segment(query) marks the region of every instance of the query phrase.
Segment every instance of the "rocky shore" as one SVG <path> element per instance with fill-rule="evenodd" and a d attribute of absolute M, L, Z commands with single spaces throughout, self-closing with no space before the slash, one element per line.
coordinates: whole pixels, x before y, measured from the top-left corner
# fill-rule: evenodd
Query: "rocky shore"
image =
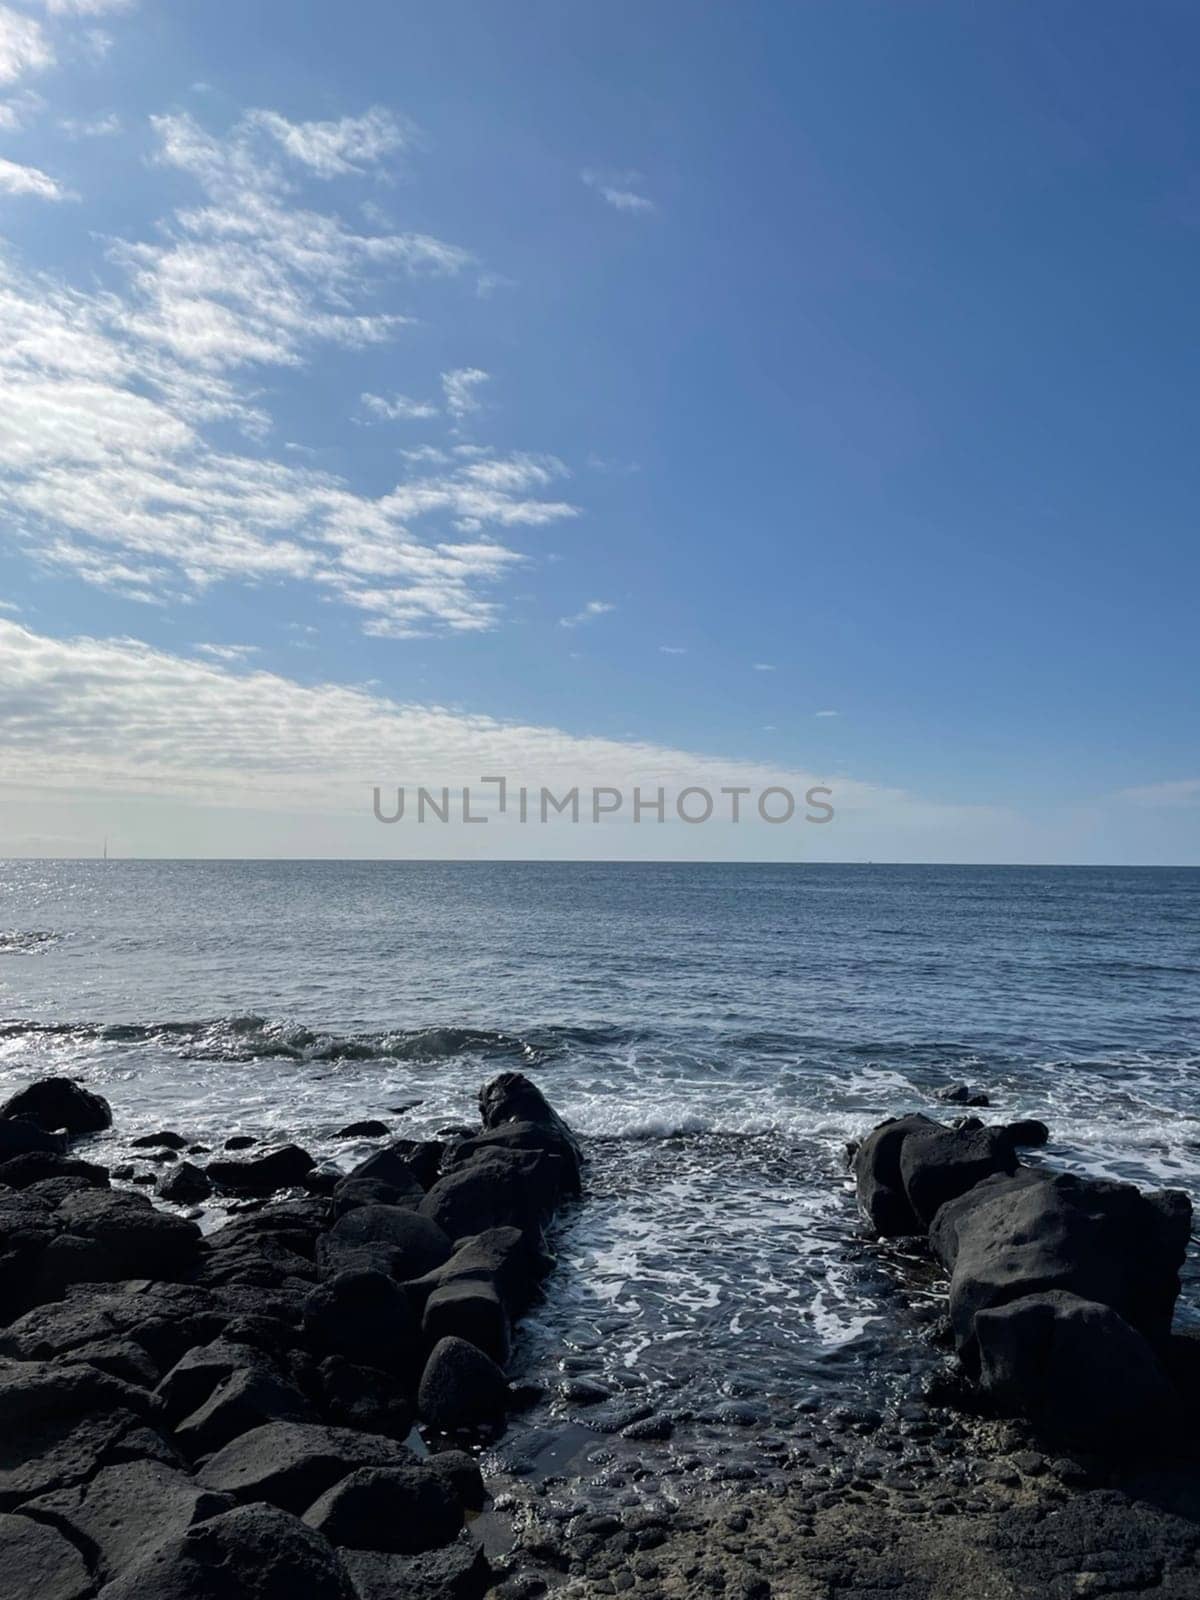
<path fill-rule="evenodd" d="M 924 1320 L 941 1359 L 933 1380 L 880 1409 L 813 1410 L 773 1454 L 776 1470 L 754 1480 L 697 1488 L 686 1434 L 664 1409 L 622 1421 L 620 1470 L 630 1483 L 691 1490 L 599 1511 L 577 1485 L 611 1459 L 604 1431 L 577 1426 L 575 1472 L 479 1470 L 479 1452 L 529 1398 L 505 1374 L 513 1330 L 551 1267 L 544 1232 L 561 1206 L 581 1194 L 582 1158 L 577 1141 L 526 1077 L 507 1072 L 480 1092 L 480 1123 L 425 1142 L 390 1140 L 347 1173 L 318 1163 L 294 1145 L 265 1150 L 234 1135 L 223 1152 L 197 1151 L 169 1129 L 141 1140 L 168 1211 L 71 1152 L 71 1140 L 108 1126 L 105 1102 L 64 1079 L 35 1084 L 0 1110 L 0 1599 L 283 1600 L 565 1595 L 727 1596 L 745 1600 L 993 1600 L 1143 1593 L 1165 1600 L 1200 1597 L 1200 1369 L 1194 1340 L 1171 1326 L 1192 1216 L 1187 1197 L 1055 1173 L 1020 1156 L 1047 1136 L 1041 1125 L 906 1117 L 882 1123 L 851 1153 L 855 1190 L 871 1234 L 860 1245 L 945 1291 L 945 1313 Z M 184 1208 L 217 1202 L 233 1209 L 221 1227 L 204 1234 Z M 605 1403 L 566 1374 L 564 1396 L 597 1419 Z M 383 1141 L 387 1128 L 364 1122 L 346 1134 Z"/>

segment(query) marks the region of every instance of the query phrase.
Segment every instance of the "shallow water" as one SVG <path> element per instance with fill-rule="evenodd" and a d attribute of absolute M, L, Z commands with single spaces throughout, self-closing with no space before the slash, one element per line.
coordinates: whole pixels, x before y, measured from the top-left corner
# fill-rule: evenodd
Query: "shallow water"
<path fill-rule="evenodd" d="M 1054 1134 L 1044 1160 L 1149 1184 L 1170 1183 L 1200 1194 L 1200 871 L 647 865 L 53 862 L 0 864 L 0 1091 L 52 1070 L 78 1076 L 112 1099 L 117 1127 L 95 1147 L 113 1159 L 135 1134 L 166 1125 L 213 1146 L 235 1131 L 293 1139 L 347 1164 L 368 1150 L 333 1137 L 341 1124 L 370 1115 L 412 1134 L 471 1119 L 478 1084 L 504 1066 L 526 1069 L 587 1139 L 589 1195 L 557 1228 L 558 1270 L 520 1338 L 516 1370 L 553 1388 L 572 1375 L 599 1379 L 623 1401 L 587 1411 L 558 1401 L 533 1410 L 507 1445 L 512 1460 L 532 1459 L 567 1417 L 609 1451 L 607 1429 L 641 1409 L 675 1416 L 675 1456 L 697 1447 L 722 1471 L 778 1458 L 779 1442 L 816 1410 L 886 1406 L 937 1359 L 918 1336 L 922 1301 L 862 1238 L 843 1170 L 843 1144 L 889 1113 L 937 1107 L 936 1090 L 961 1077 L 988 1088 L 996 1117 L 1043 1116 Z M 1183 1316 L 1200 1311 L 1196 1273 L 1189 1269 Z"/>

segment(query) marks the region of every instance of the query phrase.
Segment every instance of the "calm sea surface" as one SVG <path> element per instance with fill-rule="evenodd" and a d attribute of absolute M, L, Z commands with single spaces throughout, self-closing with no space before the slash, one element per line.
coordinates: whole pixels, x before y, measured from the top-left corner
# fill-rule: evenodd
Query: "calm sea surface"
<path fill-rule="evenodd" d="M 553 1386 L 565 1369 L 598 1378 L 634 1401 L 671 1410 L 684 1444 L 713 1443 L 735 1464 L 757 1429 L 776 1437 L 812 1404 L 885 1403 L 931 1360 L 889 1265 L 863 1244 L 842 1164 L 844 1144 L 887 1113 L 936 1107 L 936 1090 L 962 1077 L 990 1091 L 995 1117 L 1042 1116 L 1052 1128 L 1048 1162 L 1200 1194 L 1200 870 L 830 866 L 326 863 L 0 862 L 0 1093 L 47 1072 L 70 1073 L 111 1098 L 117 1127 L 94 1147 L 112 1161 L 135 1134 L 167 1125 L 212 1145 L 236 1131 L 293 1139 L 347 1164 L 366 1151 L 332 1137 L 349 1120 L 378 1115 L 398 1132 L 419 1133 L 471 1118 L 480 1081 L 507 1066 L 526 1070 L 587 1139 L 590 1195 L 558 1228 L 559 1271 L 522 1337 L 517 1369 Z M 525 1424 L 525 1446 L 564 1412 L 556 1403 Z M 1200 1313 L 1194 1264 L 1183 1315 Z"/>

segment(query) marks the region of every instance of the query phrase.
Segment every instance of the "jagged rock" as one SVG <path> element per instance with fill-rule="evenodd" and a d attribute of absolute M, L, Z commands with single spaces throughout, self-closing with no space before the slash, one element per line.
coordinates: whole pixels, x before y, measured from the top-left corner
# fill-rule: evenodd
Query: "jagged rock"
<path fill-rule="evenodd" d="M 440 1340 L 430 1354 L 421 1377 L 417 1398 L 418 1415 L 428 1424 L 444 1432 L 467 1429 L 501 1420 L 507 1408 L 508 1392 L 504 1374 L 492 1360 L 473 1345 L 460 1338 L 447 1337 Z"/>
<path fill-rule="evenodd" d="M 125 1437 L 144 1431 L 140 1417 L 122 1407 L 72 1418 L 52 1415 L 34 1416 L 0 1433 L 0 1510 L 11 1510 L 33 1498 L 91 1480 L 102 1465 L 108 1464 Z"/>
<path fill-rule="evenodd" d="M 47 1131 L 28 1118 L 14 1116 L 0 1121 L 0 1162 L 5 1162 L 13 1158 L 32 1153 L 63 1154 L 67 1147 L 66 1135 Z"/>
<path fill-rule="evenodd" d="M 1058 1290 L 1026 1296 L 979 1312 L 974 1323 L 982 1387 L 1008 1409 L 1022 1413 L 1043 1432 L 1109 1451 L 1131 1443 L 1164 1442 L 1179 1427 L 1179 1397 L 1157 1360 L 1148 1342 L 1111 1308 Z"/>
<path fill-rule="evenodd" d="M 910 1134 L 938 1129 L 942 1126 L 921 1114 L 886 1120 L 871 1131 L 859 1144 L 854 1157 L 857 1197 L 861 1208 L 880 1236 L 891 1237 L 920 1233 L 921 1225 L 904 1190 L 900 1169 L 900 1159 L 904 1143 Z"/>
<path fill-rule="evenodd" d="M 131 1412 L 147 1413 L 150 1409 L 148 1397 L 143 1391 L 76 1357 L 55 1361 L 22 1361 L 0 1357 L 0 1429 L 10 1433 L 31 1422 L 75 1417 L 94 1411 L 122 1408 Z"/>
<path fill-rule="evenodd" d="M 110 1173 L 103 1167 L 77 1158 L 45 1152 L 29 1152 L 0 1162 L 0 1183 L 15 1189 L 26 1189 L 33 1185 L 66 1178 L 82 1180 L 73 1187 L 108 1187 Z"/>
<path fill-rule="evenodd" d="M 463 1165 L 446 1172 L 428 1192 L 417 1210 L 438 1224 L 453 1242 L 498 1226 L 514 1226 L 536 1237 L 554 1208 L 556 1197 L 563 1192 L 563 1162 L 559 1156 L 533 1151 L 515 1151 L 497 1148 L 480 1152 Z"/>
<path fill-rule="evenodd" d="M 286 1510 L 302 1512 L 335 1483 L 360 1466 L 411 1464 L 414 1458 L 403 1444 L 380 1434 L 368 1434 L 316 1424 L 278 1422 L 264 1425 L 236 1438 L 206 1462 L 197 1473 L 197 1480 L 203 1487 L 232 1495 L 239 1502 L 262 1500 Z"/>
<path fill-rule="evenodd" d="M 282 1376 L 275 1363 L 261 1351 L 248 1345 L 224 1339 L 218 1339 L 189 1349 L 163 1377 L 156 1390 L 156 1395 L 168 1420 L 175 1426 L 203 1406 L 217 1388 L 237 1372 L 250 1370 L 277 1377 Z"/>
<path fill-rule="evenodd" d="M 0 1600 L 84 1600 L 94 1592 L 90 1574 L 79 1550 L 55 1530 L 23 1515 L 0 1514 Z"/>
<path fill-rule="evenodd" d="M 175 1432 L 177 1442 L 193 1458 L 216 1451 L 234 1439 L 258 1426 L 275 1421 L 315 1421 L 311 1406 L 295 1386 L 259 1367 L 238 1369 L 221 1381 L 201 1405 L 177 1425 Z"/>
<path fill-rule="evenodd" d="M 577 1147 L 571 1139 L 557 1135 L 534 1123 L 526 1122 L 507 1122 L 493 1129 L 462 1139 L 449 1148 L 443 1160 L 443 1174 L 454 1171 L 489 1153 L 498 1152 L 529 1156 L 537 1163 L 530 1166 L 540 1193 L 540 1200 L 548 1212 L 566 1198 L 578 1196 L 581 1191 L 581 1165 Z"/>
<path fill-rule="evenodd" d="M 183 1136 L 171 1130 L 162 1130 L 134 1138 L 130 1142 L 132 1148 L 145 1149 L 164 1149 L 179 1151 L 185 1148 L 187 1141 Z"/>
<path fill-rule="evenodd" d="M 359 1600 L 398 1600 L 401 1596 L 424 1600 L 479 1600 L 490 1591 L 492 1573 L 482 1549 L 465 1534 L 441 1549 L 410 1556 L 345 1548 L 342 1553 L 343 1563 L 350 1574 Z"/>
<path fill-rule="evenodd" d="M 0 1108 L 0 1120 L 19 1118 L 26 1119 L 47 1132 L 53 1132 L 61 1129 L 74 1136 L 103 1131 L 112 1125 L 112 1112 L 107 1100 L 70 1079 L 63 1077 L 51 1077 L 36 1081 L 12 1096 Z"/>
<path fill-rule="evenodd" d="M 496 1290 L 511 1320 L 515 1320 L 531 1303 L 542 1280 L 552 1264 L 551 1259 L 529 1235 L 514 1227 L 500 1227 L 459 1240 L 452 1256 L 440 1267 L 422 1277 L 406 1282 L 405 1289 L 415 1307 L 422 1310 L 429 1295 L 441 1287 L 464 1282 L 483 1282 Z"/>
<path fill-rule="evenodd" d="M 318 1244 L 318 1259 L 327 1270 L 337 1271 L 349 1252 L 377 1246 L 388 1248 L 392 1275 L 402 1280 L 421 1276 L 443 1264 L 452 1254 L 451 1242 L 435 1223 L 413 1211 L 386 1205 L 369 1204 L 355 1208 L 340 1217 Z"/>
<path fill-rule="evenodd" d="M 415 1362 L 420 1345 L 416 1320 L 403 1290 L 392 1278 L 374 1270 L 338 1273 L 313 1291 L 304 1304 L 303 1320 L 305 1332 L 313 1347 L 322 1353 L 340 1355 L 351 1363 L 390 1372 L 404 1372 Z"/>
<path fill-rule="evenodd" d="M 159 1190 L 161 1199 L 178 1204 L 196 1204 L 208 1198 L 212 1193 L 212 1184 L 205 1172 L 189 1161 L 184 1161 L 166 1177 Z"/>
<path fill-rule="evenodd" d="M 190 1346 L 206 1343 L 224 1331 L 233 1317 L 205 1290 L 177 1284 L 148 1284 L 140 1280 L 128 1284 L 99 1287 L 82 1285 L 72 1289 L 65 1300 L 40 1306 L 20 1317 L 0 1334 L 0 1353 L 26 1360 L 45 1360 L 100 1340 L 131 1337 L 163 1371 L 175 1363 Z"/>
<path fill-rule="evenodd" d="M 45 1295 L 59 1294 L 68 1284 L 113 1282 L 135 1278 L 177 1279 L 189 1271 L 194 1262 L 201 1234 L 195 1224 L 181 1217 L 156 1210 L 146 1197 L 125 1191 L 89 1189 L 67 1197 L 54 1213 L 62 1231 L 49 1244 L 40 1263 L 39 1282 Z"/>
<path fill-rule="evenodd" d="M 414 1412 L 404 1386 L 392 1375 L 378 1369 L 353 1364 L 338 1356 L 329 1356 L 321 1363 L 319 1371 L 324 1405 L 331 1419 L 341 1425 L 385 1434 L 400 1440 L 406 1439 L 413 1425 Z"/>
<path fill-rule="evenodd" d="M 326 1540 L 295 1517 L 268 1505 L 249 1505 L 213 1517 L 165 1543 L 101 1590 L 98 1600 L 302 1600 L 356 1600 L 354 1587 L 342 1562 Z"/>
<path fill-rule="evenodd" d="M 426 1459 L 424 1464 L 429 1470 L 441 1475 L 449 1482 L 462 1505 L 469 1510 L 481 1510 L 485 1504 L 486 1496 L 482 1475 L 477 1460 L 464 1451 L 451 1449 L 432 1453 Z"/>
<path fill-rule="evenodd" d="M 1001 1131 L 987 1128 L 956 1130 L 933 1127 L 911 1131 L 901 1144 L 899 1162 L 901 1182 L 910 1207 L 923 1228 L 928 1228 L 940 1207 L 964 1193 L 986 1177 L 1014 1172 L 1017 1162 L 1013 1147 Z"/>
<path fill-rule="evenodd" d="M 70 1353 L 70 1360 L 83 1362 L 123 1382 L 148 1391 L 154 1390 L 159 1381 L 158 1369 L 143 1349 L 132 1340 L 112 1338 L 86 1343 Z"/>
<path fill-rule="evenodd" d="M 467 1340 L 501 1366 L 507 1362 L 511 1349 L 509 1319 L 495 1285 L 485 1279 L 460 1279 L 435 1288 L 426 1299 L 422 1327 L 426 1340 L 432 1345 L 442 1338 L 453 1335 Z"/>
<path fill-rule="evenodd" d="M 143 1560 L 166 1541 L 177 1538 L 202 1520 L 233 1508 L 230 1498 L 199 1488 L 187 1474 L 154 1461 L 140 1460 L 101 1469 L 88 1485 L 29 1503 L 27 1513 L 57 1529 L 75 1545 L 93 1552 L 98 1582 L 113 1580 L 128 1567 Z"/>
<path fill-rule="evenodd" d="M 943 1102 L 974 1107 L 985 1107 L 989 1105 L 989 1097 L 985 1091 L 972 1089 L 965 1081 L 949 1085 L 938 1091 L 937 1098 Z"/>
<path fill-rule="evenodd" d="M 367 1182 L 381 1183 L 402 1196 L 412 1196 L 419 1200 L 425 1189 L 410 1158 L 413 1148 L 412 1141 L 396 1141 L 374 1152 L 351 1170 L 343 1181 L 345 1185 Z"/>
<path fill-rule="evenodd" d="M 373 1119 L 365 1119 L 350 1124 L 340 1129 L 334 1136 L 339 1139 L 352 1138 L 369 1138 L 386 1137 L 390 1131 L 387 1125 L 380 1121 Z"/>
<path fill-rule="evenodd" d="M 1180 1191 L 1139 1192 L 1134 1186 L 1072 1174 L 1022 1169 L 1011 1177 L 991 1177 L 940 1210 L 929 1235 L 934 1253 L 951 1272 L 950 1313 L 957 1343 L 967 1362 L 974 1361 L 974 1324 L 979 1312 L 1029 1294 L 1058 1289 L 1110 1307 L 1154 1344 L 1161 1344 L 1168 1335 L 1191 1225 L 1191 1203 Z"/>
<path fill-rule="evenodd" d="M 582 1151 L 569 1126 L 549 1104 L 540 1090 L 524 1075 L 518 1072 L 507 1072 L 498 1075 L 481 1089 L 479 1100 L 481 1119 L 486 1130 L 497 1130 L 510 1123 L 533 1125 L 572 1151 L 577 1171 L 583 1164 Z"/>
<path fill-rule="evenodd" d="M 321 1532 L 334 1545 L 412 1555 L 447 1543 L 455 1537 L 463 1525 L 463 1507 L 446 1476 L 429 1471 L 422 1463 L 409 1465 L 357 1469 L 321 1495 L 304 1514 L 304 1522 Z"/>
<path fill-rule="evenodd" d="M 278 1190 L 300 1186 L 305 1176 L 316 1163 L 312 1156 L 296 1145 L 290 1144 L 260 1155 L 237 1160 L 219 1159 L 210 1162 L 206 1170 L 211 1182 L 221 1188 L 247 1195 L 268 1195 Z"/>
<path fill-rule="evenodd" d="M 304 1176 L 301 1184 L 309 1194 L 320 1196 L 331 1196 L 345 1175 L 341 1168 L 331 1161 L 324 1161 L 313 1166 Z"/>

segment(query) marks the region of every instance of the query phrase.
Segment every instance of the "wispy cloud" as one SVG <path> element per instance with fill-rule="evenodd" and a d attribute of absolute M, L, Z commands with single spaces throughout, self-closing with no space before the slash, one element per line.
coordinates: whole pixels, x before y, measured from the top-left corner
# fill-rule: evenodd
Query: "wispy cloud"
<path fill-rule="evenodd" d="M 422 420 L 436 418 L 441 414 L 437 406 L 398 394 L 386 396 L 363 392 L 361 401 L 370 418 L 375 421 Z"/>
<path fill-rule="evenodd" d="M 55 57 L 53 49 L 40 23 L 34 18 L 0 4 L 0 84 L 13 83 L 29 72 L 44 70 L 54 63 Z"/>
<path fill-rule="evenodd" d="M 447 410 L 452 416 L 459 419 L 480 409 L 480 401 L 477 394 L 479 387 L 488 381 L 490 376 L 487 372 L 477 368 L 462 368 L 444 372 L 441 378 Z"/>
<path fill-rule="evenodd" d="M 774 672 L 776 669 L 773 664 L 761 662 L 757 662 L 753 664 L 753 670 L 759 672 Z"/>
<path fill-rule="evenodd" d="M 46 10 L 50 15 L 71 16 L 96 16 L 121 12 L 129 10 L 136 4 L 136 0 L 41 0 Z"/>
<path fill-rule="evenodd" d="M 839 715 L 838 710 L 828 709 L 815 711 L 815 716 L 819 718 L 833 718 Z"/>
<path fill-rule="evenodd" d="M 59 128 L 69 139 L 88 139 L 110 137 L 122 131 L 122 120 L 116 112 L 110 112 L 105 114 L 88 119 L 62 118 L 58 124 Z"/>
<path fill-rule="evenodd" d="M 611 603 L 599 600 L 592 600 L 586 603 L 577 613 L 560 618 L 559 625 L 566 628 L 573 628 L 595 620 L 604 615 L 612 612 L 617 608 Z"/>
<path fill-rule="evenodd" d="M 1119 792 L 1117 796 L 1119 800 L 1153 808 L 1173 808 L 1200 805 L 1200 778 L 1160 782 L 1156 784 L 1128 788 Z"/>
<path fill-rule="evenodd" d="M 640 191 L 643 181 L 641 174 L 634 171 L 613 174 L 586 169 L 581 174 L 582 182 L 600 195 L 603 200 L 614 209 L 628 213 L 650 213 L 657 209 L 654 202 Z"/>
<path fill-rule="evenodd" d="M 225 645 L 210 643 L 202 643 L 195 646 L 197 651 L 214 660 L 232 663 L 244 662 L 259 652 L 260 647 L 246 644 L 238 645 Z"/>
<path fill-rule="evenodd" d="M 151 238 L 114 242 L 110 258 L 128 274 L 125 292 L 79 290 L 51 277 L 34 277 L 0 257 L 0 481 L 8 500 L 8 531 L 42 563 L 137 600 L 166 603 L 221 581 L 303 580 L 357 612 L 367 633 L 401 637 L 435 630 L 472 631 L 494 626 L 500 611 L 489 590 L 524 558 L 495 535 L 575 516 L 577 508 L 551 491 L 567 474 L 561 461 L 534 453 L 493 454 L 480 444 L 413 461 L 390 491 L 372 496 L 303 463 L 301 452 L 276 459 L 265 447 L 272 423 L 261 402 L 263 366 L 300 368 L 322 341 L 351 349 L 393 338 L 407 319 L 370 305 L 371 294 L 389 277 L 456 277 L 471 259 L 466 251 L 424 234 L 351 231 L 337 214 L 299 205 L 289 172 L 297 165 L 318 178 L 337 160 L 362 168 L 394 146 L 386 125 L 370 118 L 298 125 L 255 113 L 219 139 L 185 114 L 154 119 L 159 162 L 192 176 L 203 203 L 173 212 Z M 483 373 L 469 368 L 445 375 L 447 407 L 456 416 L 470 409 Z M 211 424 L 234 424 L 249 440 L 245 450 L 211 442 Z"/>
<path fill-rule="evenodd" d="M 666 645 L 660 645 L 659 648 L 660 653 L 675 656 L 680 656 L 687 653 L 686 648 Z"/>
<path fill-rule="evenodd" d="M 336 120 L 292 123 L 275 111 L 255 110 L 246 118 L 246 126 L 260 128 L 280 145 L 289 157 L 322 179 L 353 173 L 361 174 L 375 167 L 384 157 L 407 148 L 413 143 L 413 136 L 389 111 L 374 106 L 364 115 Z"/>
<path fill-rule="evenodd" d="M 0 157 L 0 192 L 18 196 L 26 196 L 53 201 L 77 198 L 57 180 L 39 169 L 18 164 Z"/>

